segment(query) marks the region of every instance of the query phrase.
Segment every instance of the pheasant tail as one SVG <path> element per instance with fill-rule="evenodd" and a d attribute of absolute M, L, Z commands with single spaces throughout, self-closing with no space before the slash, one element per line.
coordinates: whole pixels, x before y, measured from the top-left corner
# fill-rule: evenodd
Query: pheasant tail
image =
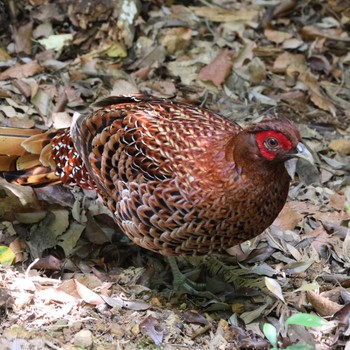
<path fill-rule="evenodd" d="M 38 187 L 60 183 L 71 185 L 78 185 L 85 189 L 95 189 L 96 187 L 87 172 L 72 142 L 69 129 L 53 130 L 45 132 L 41 130 L 24 129 L 0 127 L 0 176 L 4 178 L 9 182 L 21 185 L 29 185 L 33 187 Z"/>
<path fill-rule="evenodd" d="M 55 164 L 52 157 L 52 149 L 50 141 L 57 134 L 54 132 L 44 132 L 40 130 L 24 129 L 0 127 L 0 170 L 1 176 L 11 183 L 16 183 L 22 185 L 29 185 L 35 187 L 43 186 L 60 182 L 60 180 L 55 173 Z"/>

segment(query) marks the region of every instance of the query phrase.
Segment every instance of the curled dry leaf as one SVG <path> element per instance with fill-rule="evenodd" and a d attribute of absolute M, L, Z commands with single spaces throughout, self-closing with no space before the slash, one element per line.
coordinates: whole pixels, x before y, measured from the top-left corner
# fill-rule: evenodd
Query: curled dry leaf
<path fill-rule="evenodd" d="M 150 315 L 139 324 L 141 332 L 145 335 L 147 335 L 154 341 L 157 346 L 159 346 L 162 344 L 164 335 L 162 329 L 158 320 L 154 317 Z"/>
<path fill-rule="evenodd" d="M 347 303 L 347 304 L 334 314 L 332 319 L 340 321 L 341 323 L 349 325 L 350 317 L 350 303 Z"/>
<path fill-rule="evenodd" d="M 103 299 L 96 293 L 92 291 L 88 288 L 82 284 L 80 283 L 75 279 L 74 280 L 74 284 L 75 282 L 76 289 L 80 297 L 87 303 L 94 305 L 100 305 L 105 303 Z"/>
<path fill-rule="evenodd" d="M 118 306 L 123 307 L 130 310 L 139 311 L 143 311 L 148 309 L 152 306 L 150 304 L 141 300 L 125 300 L 125 298 L 117 297 L 118 296 L 110 297 L 103 295 L 101 295 L 101 297 L 109 306 L 114 307 Z"/>
<path fill-rule="evenodd" d="M 341 309 L 343 307 L 342 306 L 319 295 L 314 292 L 310 291 L 306 291 L 307 298 L 308 300 L 317 313 L 322 316 L 331 316 Z"/>
<path fill-rule="evenodd" d="M 313 25 L 308 25 L 310 26 L 305 26 L 300 30 L 300 34 L 304 37 L 310 39 L 320 38 L 324 38 L 333 40 L 338 41 L 350 42 L 350 39 L 347 33 L 343 32 L 341 28 L 331 29 L 322 29 Z"/>
<path fill-rule="evenodd" d="M 183 316 L 184 320 L 189 323 L 196 323 L 205 325 L 208 324 L 208 320 L 202 315 L 195 311 L 190 310 L 185 312 L 184 311 Z"/>

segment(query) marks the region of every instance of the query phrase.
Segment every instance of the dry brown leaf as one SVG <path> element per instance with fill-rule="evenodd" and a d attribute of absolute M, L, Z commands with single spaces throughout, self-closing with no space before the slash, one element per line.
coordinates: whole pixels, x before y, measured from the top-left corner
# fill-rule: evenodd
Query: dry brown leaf
<path fill-rule="evenodd" d="M 273 65 L 272 71 L 275 73 L 284 73 L 288 67 L 292 65 L 298 67 L 305 67 L 304 69 L 306 69 L 306 61 L 305 56 L 301 54 L 293 54 L 286 52 L 284 52 L 277 57 Z"/>
<path fill-rule="evenodd" d="M 284 42 L 284 41 L 292 38 L 293 36 L 291 33 L 275 30 L 267 28 L 264 31 L 264 35 L 265 35 L 267 39 L 275 43 L 280 44 Z"/>
<path fill-rule="evenodd" d="M 158 96 L 166 98 L 172 97 L 176 95 L 177 90 L 175 85 L 172 81 L 168 80 L 160 80 L 156 79 L 158 80 L 148 80 L 144 83 L 140 83 L 138 87 L 146 89 L 151 89 L 152 91 L 152 95 Z"/>
<path fill-rule="evenodd" d="M 323 297 L 316 293 L 311 291 L 307 291 L 306 293 L 307 297 L 308 300 L 317 313 L 318 313 L 322 316 L 331 316 L 341 309 L 343 307 L 337 303 L 333 302 L 328 299 Z"/>
<path fill-rule="evenodd" d="M 317 78 L 310 73 L 306 71 L 302 71 L 304 72 L 300 72 L 299 79 L 299 80 L 303 82 L 308 89 L 310 96 L 311 101 L 317 106 L 322 109 L 329 112 L 334 116 L 336 115 L 336 111 L 335 107 L 329 99 L 323 95 L 320 89 Z"/>
<path fill-rule="evenodd" d="M 32 37 L 33 22 L 29 22 L 26 24 L 22 25 L 17 28 L 14 28 L 14 32 L 13 34 L 15 41 L 15 49 L 17 53 L 20 53 L 31 54 L 32 44 L 33 44 Z"/>
<path fill-rule="evenodd" d="M 329 241 L 329 235 L 323 226 L 319 226 L 314 230 L 308 233 L 307 233 L 306 237 L 311 238 L 311 237 L 314 238 L 314 239 L 311 244 L 313 248 L 317 251 L 320 251 L 322 246 L 331 246 L 331 245 Z"/>
<path fill-rule="evenodd" d="M 331 29 L 322 29 L 312 25 L 308 26 L 304 26 L 300 31 L 300 34 L 304 37 L 308 38 L 309 39 L 322 38 L 331 39 L 337 41 L 339 41 L 350 42 L 350 39 L 347 33 L 343 32 L 341 28 Z"/>
<path fill-rule="evenodd" d="M 99 295 L 83 285 L 76 280 L 74 280 L 76 287 L 76 289 L 81 298 L 87 303 L 94 305 L 100 305 L 105 303 L 104 301 Z"/>
<path fill-rule="evenodd" d="M 303 217 L 296 209 L 295 211 L 295 205 L 291 204 L 293 203 L 288 202 L 284 207 L 278 216 L 275 220 L 273 224 L 280 228 L 282 231 L 294 229 L 299 222 L 300 222 Z"/>
<path fill-rule="evenodd" d="M 207 81 L 212 81 L 216 86 L 220 86 L 225 80 L 229 74 L 232 68 L 233 60 L 234 53 L 226 49 L 225 49 L 209 64 L 201 69 L 197 77 L 198 80 Z"/>
<path fill-rule="evenodd" d="M 24 65 L 17 64 L 6 70 L 0 74 L 0 80 L 15 79 L 13 78 L 18 79 L 30 77 L 43 71 L 43 68 L 36 62 L 38 61 L 32 61 Z"/>
<path fill-rule="evenodd" d="M 57 287 L 57 289 L 62 291 L 71 296 L 75 299 L 80 299 L 80 296 L 77 290 L 75 282 L 73 279 L 69 279 L 64 281 Z"/>
<path fill-rule="evenodd" d="M 192 30 L 189 28 L 180 27 L 178 28 L 173 28 L 167 31 L 163 38 L 161 40 L 162 45 L 166 48 L 167 52 L 172 55 L 179 51 L 182 51 L 188 47 L 191 41 L 192 34 Z"/>
<path fill-rule="evenodd" d="M 314 218 L 322 222 L 326 222 L 328 223 L 340 225 L 342 221 L 350 219 L 350 213 L 346 213 L 345 211 L 335 211 L 319 212 L 321 211 L 314 213 Z"/>
<path fill-rule="evenodd" d="M 222 8 L 216 7 L 208 7 L 202 6 L 204 7 L 196 6 L 197 7 L 190 6 L 190 8 L 196 15 L 200 17 L 204 17 L 211 21 L 218 22 L 236 22 L 238 21 L 243 22 L 247 22 L 252 21 L 257 18 L 259 12 L 255 10 L 245 10 L 243 9 L 239 11 L 231 10 L 227 10 Z"/>
<path fill-rule="evenodd" d="M 49 255 L 42 258 L 41 258 L 35 263 L 34 268 L 40 270 L 44 270 L 59 271 L 62 269 L 62 265 L 63 265 L 62 261 L 51 255 Z"/>
<path fill-rule="evenodd" d="M 349 155 L 350 153 L 350 140 L 344 139 L 338 139 L 331 141 L 329 145 L 329 148 L 340 154 L 345 155 Z"/>
<path fill-rule="evenodd" d="M 321 55 L 313 55 L 315 56 L 311 56 L 308 60 L 309 65 L 315 70 L 320 71 L 322 71 L 328 74 L 332 71 L 332 67 L 330 63 L 326 57 Z"/>
<path fill-rule="evenodd" d="M 344 210 L 347 199 L 345 195 L 342 195 L 335 193 L 334 194 L 330 196 L 330 200 L 329 205 L 333 208 L 337 210 Z"/>

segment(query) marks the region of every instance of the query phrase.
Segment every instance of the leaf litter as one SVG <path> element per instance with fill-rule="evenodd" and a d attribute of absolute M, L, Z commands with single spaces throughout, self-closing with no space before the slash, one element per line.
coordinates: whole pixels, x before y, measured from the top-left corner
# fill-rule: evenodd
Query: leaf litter
<path fill-rule="evenodd" d="M 264 116 L 284 115 L 298 123 L 307 145 L 317 159 L 317 169 L 299 162 L 293 165 L 295 177 L 287 204 L 272 226 L 260 236 L 237 247 L 228 248 L 229 256 L 179 259 L 180 268 L 202 286 L 210 298 L 176 295 L 171 288 L 172 275 L 164 259 L 133 245 L 118 229 L 111 216 L 94 192 L 57 186 L 32 190 L 0 182 L 0 244 L 5 247 L 2 261 L 14 260 L 12 267 L 0 267 L 1 348 L 73 349 L 77 346 L 94 349 L 177 348 L 206 349 L 267 349 L 269 344 L 263 333 L 263 324 L 272 324 L 277 330 L 280 349 L 292 344 L 307 344 L 318 349 L 341 349 L 349 347 L 349 327 L 350 279 L 347 272 L 349 268 L 350 178 L 350 115 L 349 111 L 350 71 L 350 8 L 346 1 L 261 1 L 225 2 L 220 0 L 192 2 L 190 7 L 185 2 L 127 0 L 111 2 L 102 0 L 51 3 L 44 0 L 16 1 L 0 2 L 0 20 L 6 24 L 0 31 L 0 122 L 3 126 L 48 128 L 69 126 L 74 112 L 89 113 L 92 103 L 103 96 L 141 92 L 203 105 L 233 119 L 243 125 Z M 333 322 L 319 329 L 285 324 L 288 317 L 300 312 L 321 315 Z"/>

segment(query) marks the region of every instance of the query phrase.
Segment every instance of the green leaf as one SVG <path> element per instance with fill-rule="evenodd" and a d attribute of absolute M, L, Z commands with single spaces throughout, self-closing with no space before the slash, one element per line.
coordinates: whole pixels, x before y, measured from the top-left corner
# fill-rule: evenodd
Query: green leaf
<path fill-rule="evenodd" d="M 300 313 L 293 315 L 286 320 L 286 325 L 292 324 L 297 325 L 301 325 L 307 327 L 319 327 L 328 325 L 328 322 L 322 318 L 312 314 Z"/>
<path fill-rule="evenodd" d="M 298 345 L 293 345 L 289 346 L 286 348 L 284 349 L 287 350 L 313 350 L 314 348 L 313 346 L 306 344 L 296 344 Z"/>
<path fill-rule="evenodd" d="M 127 57 L 127 52 L 123 46 L 119 43 L 115 43 L 108 48 L 105 53 L 110 57 L 112 58 L 119 57 L 123 57 L 121 58 Z"/>
<path fill-rule="evenodd" d="M 15 255 L 13 251 L 8 247 L 4 246 L 0 246 L 0 264 L 5 265 L 11 265 L 14 259 L 15 259 Z"/>
<path fill-rule="evenodd" d="M 265 336 L 271 344 L 271 345 L 275 347 L 277 344 L 277 333 L 276 329 L 272 324 L 266 323 L 265 323 L 263 327 L 263 332 Z"/>

